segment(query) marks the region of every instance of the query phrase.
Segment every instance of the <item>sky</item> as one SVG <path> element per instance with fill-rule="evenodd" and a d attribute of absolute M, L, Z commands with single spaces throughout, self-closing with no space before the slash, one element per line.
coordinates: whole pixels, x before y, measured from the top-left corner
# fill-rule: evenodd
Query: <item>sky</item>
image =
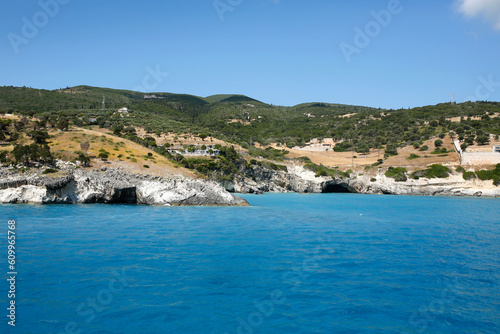
<path fill-rule="evenodd" d="M 270 104 L 290 106 L 307 102 L 327 102 L 396 109 L 428 105 L 454 100 L 460 102 L 471 100 L 500 101 L 500 0 L 191 0 L 98 1 L 94 0 L 26 0 L 22 1 L 3 1 L 0 16 L 0 85 L 24 86 L 51 90 L 70 86 L 83 85 L 154 92 L 186 93 L 204 97 L 215 94 L 243 94 Z"/>

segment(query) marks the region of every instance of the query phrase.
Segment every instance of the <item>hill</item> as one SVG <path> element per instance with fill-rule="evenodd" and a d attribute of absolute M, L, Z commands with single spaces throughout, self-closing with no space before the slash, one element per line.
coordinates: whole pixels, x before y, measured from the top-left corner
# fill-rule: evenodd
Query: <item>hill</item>
<path fill-rule="evenodd" d="M 35 117 L 50 128 L 74 126 L 85 131 L 104 131 L 132 142 L 147 146 L 148 137 L 168 145 L 203 145 L 206 138 L 230 145 L 237 145 L 243 150 L 252 149 L 253 155 L 258 158 L 258 151 L 264 158 L 270 154 L 255 149 L 271 146 L 278 150 L 289 150 L 289 158 L 308 157 L 315 162 L 331 166 L 344 165 L 369 165 L 381 159 L 387 164 L 401 164 L 401 158 L 407 164 L 425 164 L 431 161 L 456 163 L 457 157 L 451 144 L 451 137 L 459 140 L 463 148 L 483 146 L 497 142 L 500 131 L 500 102 L 467 102 L 459 104 L 446 103 L 409 109 L 389 110 L 369 107 L 317 102 L 305 103 L 290 107 L 269 105 L 244 95 L 215 95 L 204 98 L 186 94 L 158 93 L 147 93 L 86 86 L 69 87 L 52 91 L 22 87 L 0 86 L 0 114 L 14 114 L 20 116 Z M 436 140 L 444 141 L 443 145 L 434 146 Z"/>

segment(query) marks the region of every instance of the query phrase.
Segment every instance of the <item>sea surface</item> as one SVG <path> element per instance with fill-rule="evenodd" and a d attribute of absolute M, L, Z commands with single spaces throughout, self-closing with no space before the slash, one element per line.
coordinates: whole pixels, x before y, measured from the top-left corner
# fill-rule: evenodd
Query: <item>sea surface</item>
<path fill-rule="evenodd" d="M 243 196 L 251 203 L 251 207 L 157 207 L 122 205 L 1 205 L 0 251 L 2 277 L 7 277 L 7 220 L 16 220 L 16 327 L 9 326 L 7 315 L 9 283 L 4 278 L 0 284 L 0 333 L 35 334 L 46 333 L 229 333 L 500 333 L 500 199 L 481 198 L 419 197 L 347 194 L 268 194 Z"/>

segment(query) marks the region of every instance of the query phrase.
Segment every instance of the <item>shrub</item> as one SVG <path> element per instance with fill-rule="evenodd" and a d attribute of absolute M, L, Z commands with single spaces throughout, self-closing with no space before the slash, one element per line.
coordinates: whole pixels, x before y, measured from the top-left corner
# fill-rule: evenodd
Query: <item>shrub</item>
<path fill-rule="evenodd" d="M 448 150 L 445 148 L 436 148 L 435 150 L 430 153 L 433 154 L 439 154 L 448 153 Z"/>
<path fill-rule="evenodd" d="M 429 149 L 427 145 L 424 145 L 420 147 L 419 151 L 427 151 Z"/>
<path fill-rule="evenodd" d="M 385 156 L 399 155 L 398 154 L 397 149 L 397 145 L 395 144 L 388 144 L 385 151 Z"/>
<path fill-rule="evenodd" d="M 428 169 L 416 171 L 411 174 L 411 177 L 415 179 L 419 179 L 420 177 L 427 178 L 446 178 L 450 176 L 451 170 L 448 168 L 439 164 L 434 164 L 430 166 L 432 167 L 426 168 Z"/>
<path fill-rule="evenodd" d="M 100 159 L 104 160 L 108 158 L 109 156 L 110 155 L 106 152 L 100 152 L 98 156 Z"/>
<path fill-rule="evenodd" d="M 8 158 L 7 157 L 7 152 L 5 151 L 0 151 L 0 163 L 6 163 L 10 162 Z"/>
<path fill-rule="evenodd" d="M 51 168 L 47 168 L 42 174 L 46 174 L 55 173 L 59 171 L 56 169 Z"/>
<path fill-rule="evenodd" d="M 285 150 L 280 150 L 269 147 L 265 149 L 255 148 L 257 147 L 250 147 L 248 151 L 249 155 L 255 157 L 260 157 L 268 159 L 281 161 L 285 159 L 285 155 L 289 153 L 289 151 Z"/>
<path fill-rule="evenodd" d="M 82 164 L 83 167 L 87 167 L 90 166 L 90 158 L 82 152 L 80 152 L 78 158 L 78 159 Z"/>
<path fill-rule="evenodd" d="M 389 167 L 385 174 L 386 178 L 387 177 L 393 178 L 396 182 L 403 182 L 407 180 L 407 176 L 406 175 L 407 171 L 405 168 L 401 167 Z"/>
<path fill-rule="evenodd" d="M 371 182 L 375 182 L 378 180 L 375 178 L 371 178 L 370 180 Z"/>
<path fill-rule="evenodd" d="M 409 157 L 406 159 L 411 160 L 416 159 L 420 157 L 419 155 L 412 153 L 411 153 Z"/>
<path fill-rule="evenodd" d="M 456 171 L 460 173 L 464 173 L 465 171 L 465 169 L 461 166 L 460 166 L 456 168 Z"/>
<path fill-rule="evenodd" d="M 144 168 L 150 168 L 149 165 L 143 165 Z"/>
<path fill-rule="evenodd" d="M 312 162 L 310 158 L 305 156 L 303 156 L 296 159 L 299 161 L 305 163 L 310 163 Z"/>
<path fill-rule="evenodd" d="M 476 178 L 476 174 L 475 173 L 471 171 L 468 171 L 463 173 L 463 178 L 464 180 L 468 180 L 475 179 Z"/>

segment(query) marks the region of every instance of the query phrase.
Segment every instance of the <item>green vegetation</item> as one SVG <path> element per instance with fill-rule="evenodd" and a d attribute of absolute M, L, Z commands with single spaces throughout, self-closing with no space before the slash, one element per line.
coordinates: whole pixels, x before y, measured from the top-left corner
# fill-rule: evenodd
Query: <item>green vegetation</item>
<path fill-rule="evenodd" d="M 456 105 L 447 103 L 410 109 L 386 110 L 366 107 L 324 103 L 309 103 L 288 107 L 270 105 L 242 95 L 221 95 L 204 98 L 183 94 L 155 93 L 157 98 L 145 98 L 144 93 L 84 86 L 71 87 L 52 91 L 9 86 L 0 88 L 0 113 L 13 113 L 29 116 L 36 115 L 39 120 L 50 126 L 65 130 L 71 123 L 78 126 L 97 124 L 126 138 L 130 136 L 139 142 L 135 129 L 140 126 L 148 132 L 157 134 L 174 133 L 179 137 L 188 132 L 204 139 L 212 137 L 250 147 L 256 142 L 265 145 L 274 142 L 289 146 L 302 145 L 314 138 L 332 138 L 339 143 L 333 149 L 338 152 L 351 150 L 363 154 L 384 145 L 386 156 L 397 154 L 397 147 L 418 144 L 437 136 L 442 137 L 451 130 L 460 138 L 468 143 L 486 144 L 489 140 L 488 134 L 500 135 L 500 118 L 488 116 L 500 112 L 500 104 L 495 102 L 468 102 Z M 130 111 L 123 115 L 116 111 L 125 106 Z M 152 147 L 156 144 L 148 139 L 142 144 Z M 461 117 L 460 122 L 450 122 L 450 117 Z M 102 109 L 103 94 L 107 100 Z M 9 141 L 11 134 L 2 133 Z M 482 117 L 478 121 L 472 117 Z"/>
<path fill-rule="evenodd" d="M 254 147 L 250 147 L 248 150 L 249 155 L 253 157 L 259 157 L 272 160 L 282 161 L 286 158 L 284 157 L 290 152 L 288 151 L 275 149 L 271 147 L 267 147 L 266 149 L 262 149 Z"/>
<path fill-rule="evenodd" d="M 29 145 L 16 145 L 12 153 L 14 157 L 16 163 L 21 163 L 28 167 L 32 163 L 37 162 L 42 164 L 46 164 L 51 163 L 54 159 L 47 144 L 38 144 L 34 143 Z"/>
<path fill-rule="evenodd" d="M 467 171 L 463 173 L 463 178 L 464 180 L 468 180 L 475 179 L 476 177 L 476 176 L 475 172 L 471 171 Z"/>
<path fill-rule="evenodd" d="M 48 168 L 44 170 L 42 174 L 49 174 L 58 172 L 58 170 L 53 168 Z"/>
<path fill-rule="evenodd" d="M 450 176 L 451 170 L 448 168 L 439 164 L 433 164 L 428 168 L 424 170 L 419 170 L 412 173 L 411 176 L 413 179 L 426 178 L 446 178 Z"/>
<path fill-rule="evenodd" d="M 430 148 L 426 145 L 424 145 L 420 147 L 419 151 L 426 151 Z"/>
<path fill-rule="evenodd" d="M 346 178 L 350 177 L 350 174 L 354 171 L 350 170 L 349 170 L 345 172 L 339 171 L 338 169 L 334 169 L 326 167 L 322 165 L 318 165 L 314 163 L 307 163 L 304 167 L 316 173 L 315 175 L 316 177 L 325 176 L 329 176 L 334 178 L 338 177 L 343 179 Z"/>
<path fill-rule="evenodd" d="M 429 153 L 432 154 L 441 154 L 448 153 L 451 151 L 449 151 L 445 148 L 438 148 L 438 147 L 433 151 Z"/>
<path fill-rule="evenodd" d="M 223 147 L 217 144 L 216 147 L 219 151 L 219 155 L 211 157 L 212 158 L 200 157 L 188 158 L 178 154 L 174 156 L 165 149 L 163 147 L 156 150 L 158 153 L 164 155 L 174 162 L 178 163 L 185 168 L 195 170 L 211 179 L 222 181 L 230 181 L 239 176 L 243 176 L 244 169 L 252 169 L 252 165 L 247 163 L 245 159 L 239 155 L 233 147 Z"/>
<path fill-rule="evenodd" d="M 497 164 L 495 168 L 491 170 L 484 170 L 476 171 L 476 174 L 479 179 L 484 180 L 493 180 L 493 184 L 497 186 L 500 185 L 500 164 Z"/>
<path fill-rule="evenodd" d="M 407 176 L 406 175 L 407 171 L 405 168 L 401 167 L 389 167 L 385 174 L 386 178 L 387 177 L 393 178 L 396 182 L 403 182 L 407 180 Z"/>
<path fill-rule="evenodd" d="M 416 154 L 412 153 L 411 153 L 409 157 L 406 159 L 411 160 L 415 159 L 420 158 L 420 156 Z"/>

